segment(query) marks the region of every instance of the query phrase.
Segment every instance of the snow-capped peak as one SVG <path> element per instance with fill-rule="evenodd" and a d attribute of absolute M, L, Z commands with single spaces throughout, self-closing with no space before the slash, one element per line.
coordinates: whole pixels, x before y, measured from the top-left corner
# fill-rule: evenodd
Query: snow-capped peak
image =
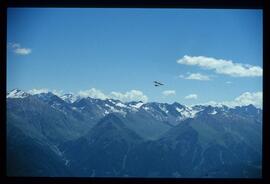
<path fill-rule="evenodd" d="M 69 103 L 72 103 L 78 100 L 80 98 L 78 96 L 71 94 L 65 94 L 59 97 L 61 98 L 61 99 Z"/>
<path fill-rule="evenodd" d="M 134 102 L 129 104 L 129 106 L 133 108 L 138 109 L 144 104 L 142 101 L 138 101 L 140 102 Z"/>
<path fill-rule="evenodd" d="M 18 89 L 13 89 L 15 90 L 11 90 L 9 93 L 8 91 L 7 98 L 24 98 L 28 96 L 29 96 L 29 94 L 23 91 Z"/>
<path fill-rule="evenodd" d="M 196 109 L 186 106 L 186 107 L 184 106 L 181 108 L 176 107 L 176 109 L 181 115 L 182 119 L 190 118 L 194 118 L 196 115 L 200 110 Z"/>

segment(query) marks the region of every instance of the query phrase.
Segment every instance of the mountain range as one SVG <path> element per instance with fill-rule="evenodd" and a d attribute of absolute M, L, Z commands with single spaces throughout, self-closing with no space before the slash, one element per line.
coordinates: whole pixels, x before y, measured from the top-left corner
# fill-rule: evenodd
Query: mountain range
<path fill-rule="evenodd" d="M 231 108 L 224 105 L 220 106 L 200 105 L 189 107 L 176 102 L 171 104 L 154 102 L 145 103 L 140 101 L 124 102 L 113 99 L 96 99 L 88 97 L 82 98 L 71 94 L 57 95 L 51 92 L 31 94 L 15 88 L 7 93 L 7 120 L 6 124 L 7 130 L 7 176 L 90 177 L 147 177 L 156 178 L 160 177 L 175 178 L 260 178 L 262 163 L 262 110 L 252 105 Z"/>

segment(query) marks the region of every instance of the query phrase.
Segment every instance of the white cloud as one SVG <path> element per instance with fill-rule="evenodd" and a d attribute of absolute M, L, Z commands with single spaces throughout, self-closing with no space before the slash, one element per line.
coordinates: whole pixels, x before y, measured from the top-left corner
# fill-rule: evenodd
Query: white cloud
<path fill-rule="evenodd" d="M 244 92 L 239 96 L 234 99 L 235 100 L 229 101 L 225 101 L 219 102 L 211 101 L 203 104 L 208 105 L 218 106 L 225 105 L 229 107 L 242 106 L 250 105 L 251 104 L 259 108 L 262 108 L 262 92 Z"/>
<path fill-rule="evenodd" d="M 262 107 L 262 92 L 257 92 L 253 93 L 249 92 L 246 92 L 242 93 L 239 97 L 235 98 L 234 102 L 239 106 L 243 105 L 247 105 L 252 104 L 255 106 L 260 107 Z"/>
<path fill-rule="evenodd" d="M 22 46 L 18 43 L 9 43 L 8 46 L 12 48 L 14 53 L 18 54 L 19 55 L 27 55 L 31 53 L 33 51 L 29 48 L 25 48 L 21 47 Z"/>
<path fill-rule="evenodd" d="M 27 55 L 31 53 L 31 49 L 27 48 L 18 48 L 14 50 L 15 53 L 19 55 Z"/>
<path fill-rule="evenodd" d="M 231 84 L 233 82 L 230 81 L 226 81 L 226 84 Z"/>
<path fill-rule="evenodd" d="M 176 94 L 175 90 L 166 90 L 161 93 L 165 96 L 169 96 L 174 95 Z"/>
<path fill-rule="evenodd" d="M 262 68 L 259 66 L 254 66 L 246 64 L 238 63 L 233 63 L 233 62 L 229 60 L 217 59 L 209 57 L 199 56 L 189 56 L 185 55 L 185 56 L 177 61 L 177 63 L 181 64 L 198 66 L 205 69 L 213 70 L 217 73 L 219 74 L 223 74 L 235 77 L 253 77 L 262 76 Z"/>
<path fill-rule="evenodd" d="M 132 90 L 125 93 L 117 92 L 111 92 L 110 97 L 114 99 L 117 99 L 124 102 L 131 101 L 141 101 L 146 102 L 148 101 L 148 97 L 147 96 L 143 94 L 144 93 L 138 90 Z"/>
<path fill-rule="evenodd" d="M 198 97 L 198 95 L 196 94 L 190 94 L 184 97 L 186 99 L 197 99 Z"/>
<path fill-rule="evenodd" d="M 187 76 L 181 75 L 178 76 L 181 78 L 187 79 L 190 80 L 210 80 L 210 77 L 209 76 L 198 73 L 191 73 Z"/>
<path fill-rule="evenodd" d="M 97 89 L 93 88 L 90 88 L 92 89 L 82 91 L 82 90 L 78 92 L 78 95 L 82 97 L 88 97 L 102 99 L 106 99 L 108 98 L 104 93 Z"/>

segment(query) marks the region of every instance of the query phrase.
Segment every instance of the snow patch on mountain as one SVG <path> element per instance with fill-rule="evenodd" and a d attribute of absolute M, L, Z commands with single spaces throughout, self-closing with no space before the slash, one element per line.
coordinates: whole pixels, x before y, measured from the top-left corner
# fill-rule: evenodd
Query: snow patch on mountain
<path fill-rule="evenodd" d="M 184 110 L 182 109 L 181 109 L 177 107 L 176 106 L 176 110 L 180 113 Z"/>
<path fill-rule="evenodd" d="M 128 107 L 124 104 L 119 102 L 115 104 L 116 106 L 123 107 L 123 108 Z"/>
<path fill-rule="evenodd" d="M 75 95 L 71 94 L 65 94 L 59 97 L 61 98 L 61 99 L 69 103 L 73 103 L 79 99 L 79 97 Z"/>
<path fill-rule="evenodd" d="M 176 109 L 181 115 L 180 119 L 183 120 L 189 118 L 194 118 L 198 112 L 202 111 L 201 110 L 197 110 L 190 107 L 180 108 L 176 107 Z"/>
<path fill-rule="evenodd" d="M 78 110 L 78 108 L 76 107 L 72 107 L 73 110 Z"/>
<path fill-rule="evenodd" d="M 148 111 L 149 109 L 149 107 L 143 107 L 144 110 Z"/>
<path fill-rule="evenodd" d="M 217 114 L 217 112 L 215 109 L 210 113 L 208 113 L 213 115 Z"/>
<path fill-rule="evenodd" d="M 116 102 L 110 99 L 108 101 L 114 104 L 116 103 Z"/>
<path fill-rule="evenodd" d="M 177 107 L 176 108 L 176 109 L 180 114 L 181 115 L 180 118 L 182 120 L 189 118 L 192 118 L 193 116 L 194 115 L 189 112 L 191 111 L 187 111 L 185 108 L 181 108 L 181 109 Z"/>
<path fill-rule="evenodd" d="M 107 104 L 104 105 L 109 108 L 109 112 L 108 110 L 105 110 L 105 114 L 114 113 L 119 113 L 123 115 L 124 116 L 126 116 L 127 113 L 122 109 L 119 110 L 114 107 Z"/>
<path fill-rule="evenodd" d="M 145 103 L 141 102 L 139 102 L 135 104 L 130 104 L 129 106 L 133 107 L 134 108 L 138 109 Z"/>
<path fill-rule="evenodd" d="M 165 106 L 161 105 L 159 105 L 159 108 L 164 112 L 165 112 L 167 115 L 169 111 L 167 110 Z"/>

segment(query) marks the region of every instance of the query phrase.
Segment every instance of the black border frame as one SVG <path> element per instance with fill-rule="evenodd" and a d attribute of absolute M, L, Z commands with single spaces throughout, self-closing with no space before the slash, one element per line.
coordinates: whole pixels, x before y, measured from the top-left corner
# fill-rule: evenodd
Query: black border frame
<path fill-rule="evenodd" d="M 269 81 L 267 73 L 267 69 L 269 68 L 269 57 L 267 52 L 269 48 L 269 25 L 268 13 L 269 9 L 266 5 L 267 0 L 166 0 L 158 0 L 154 1 L 146 0 L 84 0 L 17 0 L 2 0 L 0 3 L 0 21 L 1 19 L 0 34 L 2 39 L 1 46 L 1 57 L 2 57 L 0 70 L 1 90 L 0 94 L 2 107 L 1 110 L 1 120 L 0 129 L 1 149 L 0 155 L 3 161 L 0 162 L 1 180 L 5 183 L 47 183 L 165 183 L 192 183 L 190 184 L 199 183 L 250 183 L 269 183 L 270 174 L 269 161 L 270 156 L 269 149 L 269 126 L 266 114 L 270 113 L 267 106 L 269 92 L 267 86 L 266 81 Z M 63 177 L 6 177 L 6 154 L 5 150 L 6 146 L 6 76 L 7 28 L 7 8 L 24 8 L 22 7 L 45 8 L 51 8 L 55 7 L 58 8 L 183 8 L 230 9 L 259 9 L 263 10 L 263 152 L 262 175 L 262 179 L 193 179 L 153 178 L 85 178 Z"/>

